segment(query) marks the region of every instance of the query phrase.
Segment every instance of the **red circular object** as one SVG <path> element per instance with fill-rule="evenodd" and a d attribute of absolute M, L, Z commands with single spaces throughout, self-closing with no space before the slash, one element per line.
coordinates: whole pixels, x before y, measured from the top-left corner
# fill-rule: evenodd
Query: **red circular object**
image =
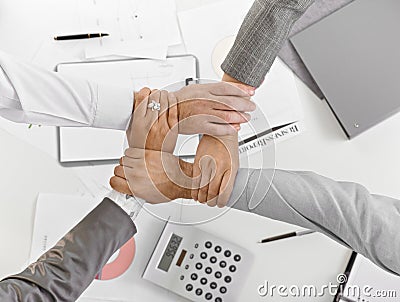
<path fill-rule="evenodd" d="M 101 280 L 109 280 L 114 279 L 124 274 L 129 268 L 133 261 L 135 255 L 136 247 L 135 241 L 133 237 L 120 248 L 119 253 L 116 259 L 110 263 L 106 264 L 101 271 L 94 279 Z"/>

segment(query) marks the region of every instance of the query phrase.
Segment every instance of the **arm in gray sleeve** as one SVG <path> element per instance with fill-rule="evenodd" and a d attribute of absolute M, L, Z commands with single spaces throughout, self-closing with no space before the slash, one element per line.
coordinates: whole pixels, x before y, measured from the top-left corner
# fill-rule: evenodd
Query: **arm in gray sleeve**
<path fill-rule="evenodd" d="M 221 66 L 225 73 L 238 80 L 248 85 L 255 87 L 259 87 L 270 69 L 283 44 L 287 39 L 293 25 L 315 0 L 255 0 L 241 27 L 235 42 L 227 57 Z"/>
<path fill-rule="evenodd" d="M 311 172 L 297 172 L 277 170 L 262 170 L 240 169 L 237 176 L 234 190 L 229 205 L 233 208 L 289 223 L 320 232 L 363 255 L 385 270 L 400 276 L 400 201 L 396 199 L 369 193 L 367 189 L 356 183 L 334 181 Z"/>
<path fill-rule="evenodd" d="M 21 273 L 7 278 L 0 282 L 0 301 L 5 302 L 50 302 L 75 301 L 91 283 L 97 274 L 113 254 L 136 233 L 136 228 L 132 220 L 117 204 L 106 197 L 101 204 L 90 213 L 74 228 L 50 250 L 39 258 L 37 262 L 33 263 Z"/>

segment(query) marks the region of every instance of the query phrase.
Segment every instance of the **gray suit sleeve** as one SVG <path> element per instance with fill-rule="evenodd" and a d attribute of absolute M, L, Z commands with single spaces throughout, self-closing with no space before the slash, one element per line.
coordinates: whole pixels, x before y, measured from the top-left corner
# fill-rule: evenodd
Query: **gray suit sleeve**
<path fill-rule="evenodd" d="M 60 240 L 57 244 L 21 273 L 7 278 L 0 282 L 0 301 L 5 302 L 50 302 L 75 301 L 91 283 L 97 274 L 113 254 L 136 233 L 136 227 L 128 215 L 110 199 L 106 198 L 101 204 L 90 213 L 74 228 Z"/>
<path fill-rule="evenodd" d="M 287 39 L 293 25 L 315 0 L 255 0 L 241 27 L 235 42 L 227 57 L 221 66 L 225 73 L 246 84 L 256 87 L 260 86 L 271 67 L 283 44 Z"/>
<path fill-rule="evenodd" d="M 335 181 L 311 172 L 299 172 L 276 170 L 262 170 L 240 169 L 238 173 L 234 190 L 229 205 L 233 208 L 289 223 L 320 232 L 328 236 L 343 245 L 363 255 L 385 270 L 400 276 L 400 201 L 396 199 L 369 193 L 367 189 L 356 183 Z"/>

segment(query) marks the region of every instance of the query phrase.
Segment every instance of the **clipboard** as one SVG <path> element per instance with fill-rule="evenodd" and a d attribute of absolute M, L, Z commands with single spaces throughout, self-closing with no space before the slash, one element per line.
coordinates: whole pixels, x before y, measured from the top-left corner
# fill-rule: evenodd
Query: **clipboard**
<path fill-rule="evenodd" d="M 177 90 L 188 84 L 188 79 L 195 79 L 199 77 L 198 59 L 190 54 L 182 56 L 170 56 L 164 61 L 145 59 L 131 59 L 65 63 L 57 65 L 56 71 L 65 74 L 87 78 L 100 83 L 118 84 L 119 86 L 132 87 L 132 92 L 139 90 L 144 86 L 161 89 L 174 83 L 173 90 Z M 65 166 L 88 165 L 115 162 L 120 158 L 127 146 L 124 131 L 106 129 L 63 127 L 58 127 L 58 158 L 60 163 Z M 174 154 L 183 157 L 190 157 L 195 155 L 199 139 L 199 135 L 179 135 L 176 148 Z"/>

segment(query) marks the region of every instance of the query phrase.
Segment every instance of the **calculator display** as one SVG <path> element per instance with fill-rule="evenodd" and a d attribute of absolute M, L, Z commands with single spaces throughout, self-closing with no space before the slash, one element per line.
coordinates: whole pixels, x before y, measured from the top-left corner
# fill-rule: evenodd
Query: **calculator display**
<path fill-rule="evenodd" d="M 167 246 L 161 259 L 158 265 L 158 269 L 168 272 L 168 271 L 176 253 L 178 249 L 183 238 L 174 234 L 172 234 L 172 235 Z"/>

